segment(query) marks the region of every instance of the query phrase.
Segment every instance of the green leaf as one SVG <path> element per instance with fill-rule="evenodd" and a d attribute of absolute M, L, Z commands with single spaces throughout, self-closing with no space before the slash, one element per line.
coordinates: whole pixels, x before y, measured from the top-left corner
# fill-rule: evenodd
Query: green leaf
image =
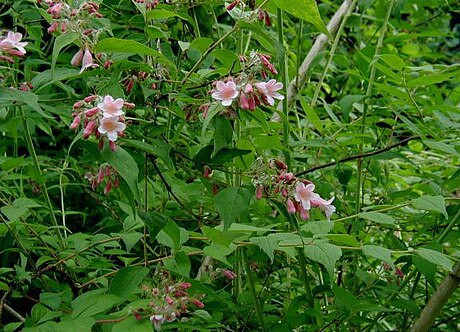
<path fill-rule="evenodd" d="M 232 244 L 229 246 L 224 246 L 216 243 L 212 243 L 211 245 L 206 247 L 203 249 L 203 253 L 207 256 L 209 256 L 222 262 L 229 266 L 231 266 L 226 257 L 232 253 L 236 248 L 236 245 Z"/>
<path fill-rule="evenodd" d="M 330 38 L 331 37 L 321 17 L 315 0 L 292 0 L 288 1 L 284 0 L 273 0 L 273 3 L 279 8 L 296 17 L 304 20 L 311 23 L 321 32 L 325 34 Z"/>
<path fill-rule="evenodd" d="M 313 108 L 309 105 L 305 99 L 306 98 L 300 98 L 300 101 L 302 108 L 306 114 L 308 121 L 310 121 L 317 130 L 321 133 L 323 129 L 323 124 Z"/>
<path fill-rule="evenodd" d="M 422 210 L 433 211 L 438 212 L 444 215 L 447 220 L 448 216 L 445 205 L 445 200 L 443 196 L 431 196 L 425 195 L 427 196 L 422 196 L 415 199 L 411 202 L 414 207 Z"/>
<path fill-rule="evenodd" d="M 410 87 L 414 87 L 424 85 L 428 85 L 441 83 L 449 80 L 453 77 L 457 77 L 460 73 L 460 71 L 456 71 L 452 72 L 430 75 L 422 74 L 421 76 L 414 79 L 408 82 L 407 85 Z"/>
<path fill-rule="evenodd" d="M 72 317 L 73 319 L 78 318 L 86 318 L 91 317 L 108 310 L 116 305 L 120 303 L 121 299 L 117 296 L 112 294 L 101 294 L 100 291 L 91 291 L 93 292 L 88 292 L 81 295 L 72 301 L 72 309 L 73 307 Z"/>
<path fill-rule="evenodd" d="M 152 332 L 152 324 L 149 319 L 144 319 L 138 320 L 131 316 L 126 319 L 114 325 L 111 331 L 114 332 Z"/>
<path fill-rule="evenodd" d="M 335 296 L 335 303 L 340 310 L 346 313 L 348 313 L 356 310 L 356 306 L 358 302 L 358 299 L 351 293 L 345 289 L 341 287 L 334 285 L 332 290 Z"/>
<path fill-rule="evenodd" d="M 138 211 L 139 216 L 143 220 L 149 231 L 150 236 L 150 240 L 153 241 L 161 230 L 167 225 L 167 223 L 171 221 L 171 219 L 167 215 L 157 212 L 148 212 Z"/>
<path fill-rule="evenodd" d="M 54 70 L 56 65 L 57 59 L 62 49 L 66 46 L 72 43 L 77 39 L 79 35 L 75 32 L 70 32 L 68 33 L 62 34 L 57 37 L 56 38 L 53 46 L 52 57 L 51 65 L 51 69 Z"/>
<path fill-rule="evenodd" d="M 147 275 L 149 273 L 149 269 L 145 267 L 131 266 L 129 267 L 124 267 L 118 271 L 113 279 L 111 284 L 109 288 L 109 293 L 114 295 L 122 299 L 126 299 L 127 298 L 138 290 L 138 287 Z"/>
<path fill-rule="evenodd" d="M 98 42 L 96 46 L 96 52 L 113 52 L 128 53 L 142 55 L 147 55 L 154 56 L 155 60 L 166 65 L 171 68 L 175 68 L 175 66 L 172 62 L 168 60 L 159 52 L 149 47 L 134 40 L 127 39 L 113 38 L 107 38 Z"/>
<path fill-rule="evenodd" d="M 137 165 L 133 157 L 125 150 L 119 146 L 113 151 L 107 147 L 100 152 L 103 159 L 116 169 L 118 173 L 127 184 L 134 198 L 139 202 L 139 193 L 137 185 L 138 180 L 139 170 Z"/>
<path fill-rule="evenodd" d="M 280 239 L 275 237 L 271 234 L 270 235 L 262 237 L 253 237 L 249 239 L 249 241 L 255 244 L 263 251 L 268 255 L 272 262 L 273 262 L 274 258 L 274 252 L 279 246 Z"/>
<path fill-rule="evenodd" d="M 124 139 L 123 142 L 142 150 L 155 156 L 158 156 L 169 169 L 174 169 L 174 163 L 170 155 L 171 150 L 171 146 L 163 141 L 157 140 L 153 140 L 146 142 L 135 140 Z"/>
<path fill-rule="evenodd" d="M 230 226 L 242 213 L 248 209 L 252 195 L 252 192 L 247 189 L 243 188 L 237 188 L 231 187 L 222 190 L 216 195 L 214 199 L 215 205 L 223 221 L 224 230 L 227 230 Z"/>
<path fill-rule="evenodd" d="M 189 21 L 191 22 L 190 18 L 184 15 L 178 14 L 178 13 L 159 8 L 154 9 L 156 10 L 152 10 L 148 11 L 147 18 L 148 20 L 155 19 L 167 19 L 173 17 L 177 17 L 183 19 L 181 20 Z"/>
<path fill-rule="evenodd" d="M 181 251 L 175 254 L 174 258 L 167 259 L 163 261 L 164 265 L 165 268 L 172 272 L 174 272 L 180 275 L 188 278 L 190 274 L 191 264 L 190 260 L 187 254 Z"/>
<path fill-rule="evenodd" d="M 383 247 L 372 245 L 365 245 L 363 248 L 363 253 L 367 256 L 369 256 L 380 260 L 390 265 L 394 271 L 395 267 L 391 258 L 391 251 L 388 249 Z"/>
<path fill-rule="evenodd" d="M 131 232 L 133 233 L 129 233 L 121 234 L 121 237 L 126 246 L 126 251 L 129 253 L 132 248 L 143 236 L 143 234 L 138 232 Z"/>
<path fill-rule="evenodd" d="M 327 234 L 331 231 L 333 227 L 333 223 L 326 222 L 322 221 L 313 221 L 305 224 L 301 226 L 301 230 L 304 232 L 308 232 L 312 234 L 313 235 L 320 235 Z"/>
<path fill-rule="evenodd" d="M 441 266 L 447 270 L 451 272 L 453 264 L 449 257 L 440 252 L 433 250 L 425 248 L 420 248 L 415 250 L 415 253 L 422 258 L 434 264 Z"/>
<path fill-rule="evenodd" d="M 337 246 L 332 244 L 321 242 L 305 245 L 304 250 L 306 257 L 323 265 L 324 265 L 331 277 L 333 276 L 334 272 L 335 265 L 339 258 L 341 257 L 342 253 L 341 249 Z"/>
<path fill-rule="evenodd" d="M 38 113 L 42 116 L 46 118 L 52 118 L 44 112 L 38 103 L 39 99 L 37 95 L 31 92 L 27 92 L 9 88 L 0 87 L 0 106 L 7 106 L 19 104 L 20 105 L 26 105 Z"/>
<path fill-rule="evenodd" d="M 327 234 L 326 237 L 331 240 L 331 242 L 337 245 L 340 245 L 354 247 L 360 247 L 361 245 L 359 241 L 353 236 L 348 234 Z"/>
<path fill-rule="evenodd" d="M 92 327 L 95 323 L 95 320 L 91 318 L 87 317 L 82 317 L 77 319 L 71 320 L 67 320 L 59 322 L 54 328 L 54 332 L 90 332 L 92 331 Z"/>
<path fill-rule="evenodd" d="M 227 147 L 231 143 L 233 135 L 233 129 L 228 119 L 223 117 L 214 117 L 214 149 L 211 155 L 211 158 L 215 156 L 216 153 L 223 148 Z"/>
<path fill-rule="evenodd" d="M 362 212 L 357 215 L 361 218 L 372 221 L 376 223 L 388 225 L 395 226 L 395 219 L 392 217 L 386 214 L 375 212 Z"/>
<path fill-rule="evenodd" d="M 185 229 L 181 228 L 170 218 L 167 223 L 163 228 L 158 234 L 156 238 L 158 242 L 172 249 L 176 252 L 180 249 L 183 244 L 188 240 L 188 233 Z"/>
<path fill-rule="evenodd" d="M 423 144 L 424 144 L 431 149 L 440 151 L 448 155 L 456 156 L 460 156 L 460 155 L 454 147 L 448 144 L 442 142 L 436 141 L 426 140 L 422 140 Z"/>

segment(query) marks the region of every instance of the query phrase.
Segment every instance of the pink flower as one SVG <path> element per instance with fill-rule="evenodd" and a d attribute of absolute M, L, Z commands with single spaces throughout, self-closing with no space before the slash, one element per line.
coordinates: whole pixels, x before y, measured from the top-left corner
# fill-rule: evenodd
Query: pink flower
<path fill-rule="evenodd" d="M 47 12 L 54 18 L 56 19 L 60 18 L 63 5 L 62 3 L 57 3 L 55 4 L 49 8 Z"/>
<path fill-rule="evenodd" d="M 106 134 L 109 140 L 109 141 L 114 142 L 116 141 L 119 135 L 119 133 L 123 132 L 126 128 L 126 124 L 122 122 L 119 122 L 119 117 L 103 117 L 100 121 L 100 125 L 98 128 L 99 133 L 104 134 Z"/>
<path fill-rule="evenodd" d="M 310 209 L 312 205 L 311 202 L 312 200 L 316 200 L 319 198 L 318 194 L 314 193 L 315 185 L 313 184 L 309 184 L 305 185 L 304 183 L 298 183 L 295 190 L 295 200 L 300 203 L 301 207 L 306 210 Z"/>
<path fill-rule="evenodd" d="M 230 270 L 226 270 L 228 269 L 222 271 L 222 275 L 229 280 L 232 280 L 236 278 L 237 276 L 237 274 Z"/>
<path fill-rule="evenodd" d="M 154 315 L 150 316 L 151 323 L 153 324 L 156 331 L 161 331 L 161 327 L 165 319 L 163 315 Z"/>
<path fill-rule="evenodd" d="M 328 222 L 329 221 L 330 223 L 330 218 L 331 216 L 336 210 L 335 206 L 331 204 L 334 201 L 335 197 L 330 198 L 332 199 L 326 200 L 318 196 L 318 200 L 312 201 L 312 205 L 313 207 L 317 207 L 322 210 L 325 214 Z"/>
<path fill-rule="evenodd" d="M 283 88 L 283 84 L 280 82 L 278 82 L 274 79 L 273 79 L 266 82 L 260 82 L 255 84 L 259 92 L 267 99 L 267 103 L 272 106 L 273 106 L 275 102 L 274 99 L 283 100 L 284 96 L 277 92 L 279 90 Z"/>
<path fill-rule="evenodd" d="M 19 56 L 25 55 L 26 51 L 24 48 L 28 43 L 26 42 L 21 42 L 22 37 L 22 33 L 15 33 L 11 31 L 7 32 L 7 36 L 0 41 L 0 51 L 4 51 L 8 53 L 15 50 L 12 49 L 15 48 L 19 52 Z M 18 55 L 16 52 L 14 55 Z"/>
<path fill-rule="evenodd" d="M 124 104 L 124 100 L 118 97 L 115 101 L 112 96 L 108 95 L 107 94 L 104 98 L 102 103 L 98 103 L 97 107 L 103 111 L 103 117 L 117 117 L 124 114 L 124 112 L 120 109 L 122 108 Z"/>
<path fill-rule="evenodd" d="M 71 65 L 75 67 L 81 65 L 83 58 L 83 50 L 80 50 L 72 57 L 71 61 Z"/>
<path fill-rule="evenodd" d="M 82 61 L 82 67 L 80 71 L 80 75 L 85 69 L 90 68 L 94 68 L 99 66 L 93 62 L 93 57 L 89 49 L 87 48 L 86 48 L 83 54 Z"/>
<path fill-rule="evenodd" d="M 235 83 L 231 80 L 226 83 L 222 81 L 218 81 L 216 84 L 216 90 L 212 93 L 212 97 L 217 100 L 221 100 L 223 106 L 230 106 L 233 101 L 238 95 L 238 91 Z"/>
<path fill-rule="evenodd" d="M 286 202 L 287 209 L 288 213 L 293 214 L 296 212 L 296 208 L 294 203 L 289 197 Z"/>

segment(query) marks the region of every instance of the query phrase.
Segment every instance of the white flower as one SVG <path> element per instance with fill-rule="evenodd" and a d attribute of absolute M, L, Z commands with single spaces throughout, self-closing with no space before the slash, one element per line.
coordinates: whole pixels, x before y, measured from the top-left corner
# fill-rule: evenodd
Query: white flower
<path fill-rule="evenodd" d="M 14 48 L 16 48 L 23 56 L 26 52 L 26 51 L 24 47 L 29 43 L 25 42 L 21 42 L 22 37 L 22 33 L 15 33 L 11 31 L 9 31 L 6 37 L 0 41 L 0 50 L 5 51 L 10 51 Z"/>
<path fill-rule="evenodd" d="M 238 95 L 238 91 L 236 85 L 233 81 L 227 81 L 229 82 L 225 83 L 222 81 L 218 81 L 216 84 L 216 89 L 212 94 L 213 99 L 221 100 L 223 106 L 230 106 L 232 102 Z"/>
<path fill-rule="evenodd" d="M 102 103 L 98 103 L 97 107 L 102 110 L 103 114 L 103 117 L 117 117 L 124 114 L 124 112 L 120 109 L 122 108 L 124 104 L 124 100 L 118 97 L 115 101 L 112 96 L 108 95 L 107 94 L 104 98 Z"/>
<path fill-rule="evenodd" d="M 103 117 L 100 121 L 100 125 L 98 128 L 99 133 L 104 134 L 106 134 L 109 140 L 113 142 L 117 140 L 118 136 L 119 133 L 123 132 L 126 128 L 126 124 L 122 122 L 118 121 L 120 117 Z"/>
<path fill-rule="evenodd" d="M 283 88 L 283 84 L 280 82 L 278 82 L 274 79 L 272 79 L 267 82 L 260 82 L 255 84 L 256 87 L 261 94 L 266 97 L 267 101 L 269 105 L 273 106 L 275 102 L 274 99 L 283 100 L 284 96 L 277 92 L 279 90 Z"/>

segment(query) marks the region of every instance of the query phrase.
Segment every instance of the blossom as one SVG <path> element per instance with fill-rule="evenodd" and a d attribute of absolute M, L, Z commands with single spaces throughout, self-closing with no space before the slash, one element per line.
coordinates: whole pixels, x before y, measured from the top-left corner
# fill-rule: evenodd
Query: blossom
<path fill-rule="evenodd" d="M 102 110 L 103 114 L 103 117 L 117 117 L 124 114 L 124 112 L 120 109 L 122 108 L 124 104 L 124 100 L 118 97 L 115 101 L 112 96 L 108 95 L 107 94 L 104 98 L 102 103 L 98 103 L 97 107 Z"/>
<path fill-rule="evenodd" d="M 80 49 L 77 53 L 75 53 L 71 60 L 71 65 L 75 67 L 80 65 L 82 63 L 83 57 L 83 50 Z"/>
<path fill-rule="evenodd" d="M 80 71 L 80 75 L 85 69 L 89 68 L 93 68 L 98 67 L 98 65 L 94 63 L 92 54 L 88 48 L 86 48 L 83 54 L 82 61 L 81 60 L 82 66 L 82 67 Z"/>
<path fill-rule="evenodd" d="M 311 201 L 312 205 L 312 207 L 317 207 L 322 210 L 325 214 L 328 222 L 329 221 L 331 216 L 336 210 L 335 206 L 331 204 L 334 201 L 335 197 L 330 198 L 332 199 L 326 200 L 322 198 L 318 196 L 315 200 Z"/>
<path fill-rule="evenodd" d="M 267 82 L 259 82 L 255 84 L 260 93 L 266 98 L 267 103 L 271 106 L 273 106 L 275 102 L 274 99 L 283 100 L 284 96 L 277 92 L 279 90 L 283 88 L 283 84 L 280 82 L 278 82 L 274 79 L 272 79 Z"/>
<path fill-rule="evenodd" d="M 234 99 L 238 96 L 238 92 L 236 84 L 231 80 L 226 83 L 222 81 L 218 81 L 216 84 L 216 89 L 212 94 L 213 99 L 221 100 L 223 106 L 230 106 Z"/>
<path fill-rule="evenodd" d="M 152 315 L 150 318 L 151 321 L 154 326 L 155 330 L 157 331 L 161 331 L 161 327 L 164 321 L 165 321 L 165 317 L 162 315 Z"/>
<path fill-rule="evenodd" d="M 306 185 L 303 183 L 298 183 L 295 189 L 295 194 L 294 196 L 296 201 L 299 202 L 303 209 L 308 210 L 310 209 L 312 204 L 311 203 L 312 200 L 316 200 L 319 198 L 318 194 L 314 193 L 315 185 L 311 183 Z"/>
<path fill-rule="evenodd" d="M 29 43 L 25 42 L 21 42 L 22 36 L 22 35 L 23 34 L 10 31 L 6 34 L 8 35 L 0 41 L 0 50 L 5 52 L 10 53 L 13 51 L 14 55 L 23 56 L 26 52 L 26 51 L 24 47 Z M 18 52 L 14 52 L 13 47 L 14 49 L 15 47 Z"/>
<path fill-rule="evenodd" d="M 98 128 L 99 133 L 103 134 L 107 134 L 108 139 L 113 142 L 117 140 L 119 133 L 124 131 L 126 128 L 126 124 L 122 122 L 119 121 L 119 117 L 103 117 L 100 121 L 100 125 Z"/>

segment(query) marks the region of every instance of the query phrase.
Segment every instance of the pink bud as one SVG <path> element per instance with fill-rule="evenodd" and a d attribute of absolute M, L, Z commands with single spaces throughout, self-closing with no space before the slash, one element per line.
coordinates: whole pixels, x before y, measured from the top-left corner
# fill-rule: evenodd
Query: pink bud
<path fill-rule="evenodd" d="M 191 303 L 200 308 L 203 308 L 205 306 L 204 303 L 197 299 L 193 298 L 189 301 L 191 301 Z"/>
<path fill-rule="evenodd" d="M 238 275 L 233 272 L 234 271 L 228 270 L 223 270 L 222 272 L 223 276 L 229 280 L 232 280 L 236 278 L 237 276 Z"/>
<path fill-rule="evenodd" d="M 251 94 L 253 91 L 253 86 L 250 84 L 246 84 L 244 90 L 245 93 L 247 94 Z"/>
<path fill-rule="evenodd" d="M 112 188 L 112 184 L 110 178 L 107 182 L 107 183 L 104 189 L 104 193 L 105 195 L 109 194 Z"/>
<path fill-rule="evenodd" d="M 175 302 L 174 301 L 170 296 L 166 295 L 165 298 L 165 300 L 168 305 L 171 305 Z"/>
<path fill-rule="evenodd" d="M 273 161 L 274 161 L 276 167 L 281 170 L 286 170 L 288 168 L 286 164 L 282 161 L 278 159 L 274 159 Z"/>
<path fill-rule="evenodd" d="M 229 11 L 233 9 L 235 6 L 239 4 L 240 0 L 236 0 L 234 1 L 230 4 L 227 6 L 227 10 Z"/>
<path fill-rule="evenodd" d="M 263 10 L 258 10 L 258 18 L 259 20 L 263 20 L 265 16 L 265 14 Z"/>
<path fill-rule="evenodd" d="M 124 101 L 123 106 L 128 109 L 133 109 L 135 106 L 135 104 L 133 104 L 135 103 L 125 102 Z"/>
<path fill-rule="evenodd" d="M 133 88 L 134 84 L 134 80 L 132 79 L 127 79 L 129 80 L 125 81 L 124 86 L 127 93 L 130 93 Z"/>
<path fill-rule="evenodd" d="M 104 140 L 105 139 L 101 138 L 98 143 L 98 150 L 101 150 L 99 151 L 103 150 L 104 146 Z"/>
<path fill-rule="evenodd" d="M 286 204 L 288 213 L 293 214 L 296 212 L 296 208 L 292 200 L 291 199 L 287 199 Z"/>
<path fill-rule="evenodd" d="M 92 121 L 89 121 L 85 128 L 83 132 L 83 138 L 86 139 L 93 133 L 96 127 L 96 123 L 93 119 Z"/>
<path fill-rule="evenodd" d="M 96 95 L 91 95 L 89 96 L 88 96 L 84 98 L 84 102 L 89 103 L 90 103 L 97 99 L 99 97 Z"/>
<path fill-rule="evenodd" d="M 65 33 L 67 30 L 67 26 L 65 22 L 61 22 L 61 32 Z"/>
<path fill-rule="evenodd" d="M 2 55 L 0 55 L 0 60 L 3 61 L 7 61 L 9 63 L 13 64 L 15 63 L 14 59 L 8 56 Z"/>
<path fill-rule="evenodd" d="M 246 95 L 247 94 L 241 93 L 240 96 L 240 107 L 244 110 L 248 110 L 249 108 L 249 104 L 248 99 Z"/>
<path fill-rule="evenodd" d="M 107 69 L 111 67 L 113 63 L 114 62 L 110 60 L 106 60 L 104 63 L 104 65 L 103 65 L 105 69 Z"/>
<path fill-rule="evenodd" d="M 203 173 L 204 178 L 211 178 L 212 176 L 213 171 L 212 170 L 209 166 L 205 165 L 204 168 L 204 175 Z"/>
<path fill-rule="evenodd" d="M 113 141 L 109 141 L 109 148 L 113 151 L 117 150 L 116 149 L 116 143 Z"/>
<path fill-rule="evenodd" d="M 79 115 L 77 116 L 76 116 L 70 126 L 70 129 L 74 130 L 77 129 L 81 122 L 81 116 Z"/>
<path fill-rule="evenodd" d="M 300 209 L 300 215 L 301 219 L 306 220 L 310 219 L 309 218 L 309 211 L 305 209 L 302 206 Z"/>
<path fill-rule="evenodd" d="M 115 176 L 113 182 L 113 186 L 116 188 L 118 188 L 120 183 L 120 180 L 118 176 Z"/>
<path fill-rule="evenodd" d="M 90 117 L 94 116 L 95 115 L 100 111 L 99 108 L 95 107 L 92 108 L 85 111 L 85 116 Z"/>
<path fill-rule="evenodd" d="M 265 13 L 264 22 L 266 26 L 270 27 L 271 25 L 271 21 L 269 15 L 266 11 L 264 11 Z"/>
<path fill-rule="evenodd" d="M 98 184 L 102 183 L 102 180 L 103 182 L 105 175 L 104 177 L 104 172 L 101 170 L 99 170 L 97 178 L 97 182 Z"/>
<path fill-rule="evenodd" d="M 71 65 L 75 67 L 80 65 L 82 61 L 83 57 L 83 51 L 81 50 L 79 50 L 73 57 L 71 60 Z"/>
<path fill-rule="evenodd" d="M 47 12 L 54 18 L 56 19 L 60 18 L 61 14 L 61 12 L 63 4 L 61 3 L 57 3 L 55 4 L 49 8 Z"/>
<path fill-rule="evenodd" d="M 74 103 L 73 107 L 75 110 L 80 108 L 82 107 L 84 103 L 82 101 L 78 101 Z"/>
<path fill-rule="evenodd" d="M 252 111 L 254 111 L 256 106 L 255 96 L 253 94 L 248 100 L 248 109 Z"/>
<path fill-rule="evenodd" d="M 192 284 L 187 282 L 184 282 L 179 285 L 180 289 L 184 290 L 189 288 L 192 287 Z"/>
<path fill-rule="evenodd" d="M 48 33 L 50 34 L 57 31 L 59 26 L 59 23 L 57 22 L 53 22 L 47 30 Z"/>
<path fill-rule="evenodd" d="M 259 201 L 262 197 L 264 192 L 264 187 L 262 185 L 258 185 L 256 188 L 256 197 Z"/>

